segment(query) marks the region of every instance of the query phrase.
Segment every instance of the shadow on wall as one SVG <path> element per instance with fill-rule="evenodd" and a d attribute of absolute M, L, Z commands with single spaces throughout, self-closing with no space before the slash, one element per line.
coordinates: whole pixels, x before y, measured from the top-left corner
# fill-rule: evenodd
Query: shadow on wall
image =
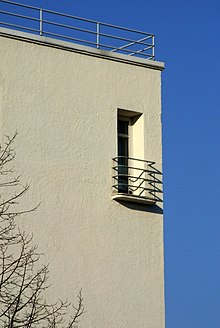
<path fill-rule="evenodd" d="M 145 212 L 152 213 L 163 214 L 163 209 L 159 206 L 155 204 L 155 205 L 142 204 L 138 203 L 131 203 L 124 201 L 118 201 L 121 205 L 127 208 L 132 210 Z"/>

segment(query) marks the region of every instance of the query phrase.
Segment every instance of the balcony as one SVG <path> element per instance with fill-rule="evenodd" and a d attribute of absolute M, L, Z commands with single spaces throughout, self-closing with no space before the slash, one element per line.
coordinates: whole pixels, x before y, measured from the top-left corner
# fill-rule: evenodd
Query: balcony
<path fill-rule="evenodd" d="M 113 181 L 112 190 L 112 200 L 123 201 L 153 205 L 161 201 L 160 195 L 162 192 L 161 187 L 162 183 L 161 179 L 162 173 L 155 168 L 155 162 L 122 156 L 118 156 L 113 159 L 113 164 L 112 168 L 113 172 L 112 177 Z"/>

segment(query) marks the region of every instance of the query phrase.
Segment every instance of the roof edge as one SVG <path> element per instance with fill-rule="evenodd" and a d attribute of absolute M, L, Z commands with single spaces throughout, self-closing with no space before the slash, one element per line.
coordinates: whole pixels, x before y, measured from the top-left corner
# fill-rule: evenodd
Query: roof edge
<path fill-rule="evenodd" d="M 43 36 L 40 36 L 16 30 L 5 28 L 0 28 L 0 36 L 24 41 L 52 47 L 82 54 L 101 58 L 125 63 L 144 67 L 158 70 L 162 71 L 165 67 L 164 63 L 147 59 L 133 57 L 126 55 L 98 49 L 70 42 L 60 40 Z"/>

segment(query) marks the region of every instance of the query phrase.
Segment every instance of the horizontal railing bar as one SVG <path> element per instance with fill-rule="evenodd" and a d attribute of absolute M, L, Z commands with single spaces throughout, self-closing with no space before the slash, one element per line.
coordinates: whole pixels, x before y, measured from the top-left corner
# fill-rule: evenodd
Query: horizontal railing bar
<path fill-rule="evenodd" d="M 138 194 L 132 194 L 121 191 L 118 191 L 119 195 L 120 193 L 123 194 L 129 195 L 131 196 L 142 197 L 149 198 L 149 196 L 152 195 L 152 196 L 156 198 L 156 197 L 153 193 L 154 191 L 150 189 L 142 190 L 137 190 L 137 188 L 133 187 L 128 189 L 130 190 L 128 191 L 134 192 L 138 191 L 140 193 Z M 144 192 L 148 192 L 151 195 L 147 196 L 149 195 L 143 196 L 140 195 Z M 115 188 L 114 185 L 113 187 Z M 117 191 L 117 188 L 116 189 Z"/>
<path fill-rule="evenodd" d="M 149 46 L 143 49 L 137 50 L 136 53 L 140 53 L 151 49 L 154 47 L 151 45 L 149 45 Z M 131 55 L 134 53 L 136 52 L 132 52 Z"/>
<path fill-rule="evenodd" d="M 37 7 L 24 4 L 18 3 L 11 1 L 2 0 L 0 1 L 5 3 L 14 5 L 22 7 L 36 10 L 40 10 L 42 8 Z"/>
<path fill-rule="evenodd" d="M 110 49 L 115 49 L 115 47 L 109 45 L 103 44 L 99 44 L 100 47 L 104 47 Z M 131 51 L 132 50 L 123 49 L 119 50 L 119 51 L 127 53 L 130 53 Z M 152 56 L 152 54 L 148 54 L 142 53 L 141 56 L 147 57 L 147 58 Z"/>
<path fill-rule="evenodd" d="M 159 180 L 155 177 L 156 178 L 152 177 L 149 173 L 149 178 L 148 178 L 144 177 L 146 178 L 132 176 L 128 176 L 119 174 L 119 175 L 112 176 L 112 177 L 114 180 L 118 180 L 120 178 L 126 178 L 133 183 L 135 183 L 139 180 L 143 180 L 139 183 L 143 183 L 144 181 L 150 183 L 148 184 L 153 183 L 160 184 L 163 182 Z M 152 179 L 150 179 L 151 176 Z M 135 178 L 135 182 L 134 180 Z"/>
<path fill-rule="evenodd" d="M 113 170 L 117 171 L 122 168 L 125 168 L 135 170 L 141 171 L 149 173 L 155 173 L 156 175 L 156 172 L 147 168 L 141 168 L 133 166 L 127 165 L 126 165 L 120 164 L 122 165 L 117 165 L 112 167 Z"/>
<path fill-rule="evenodd" d="M 135 176 L 122 174 L 120 174 L 112 176 L 112 178 L 117 179 L 121 177 L 128 178 L 128 180 L 134 179 L 138 179 L 135 181 L 141 180 L 146 181 L 150 183 L 150 182 L 154 182 L 155 184 L 156 180 L 149 179 L 145 177 L 145 178 Z"/>
<path fill-rule="evenodd" d="M 97 32 L 89 30 L 76 27 L 75 27 L 68 25 L 58 23 L 46 20 L 41 21 L 46 24 L 54 25 L 57 26 L 70 29 L 79 31 L 87 33 L 96 34 L 97 34 Z"/>
<path fill-rule="evenodd" d="M 145 180 L 147 179 L 139 176 L 129 175 L 131 174 L 118 173 L 120 174 L 113 175 L 113 178 L 124 177 L 131 178 L 135 178 L 143 180 Z"/>
<path fill-rule="evenodd" d="M 146 39 L 144 38 L 138 40 L 137 41 L 131 40 L 126 40 L 130 42 L 130 43 L 119 47 L 112 51 L 114 51 L 121 50 L 128 47 L 132 46 L 138 43 L 139 45 L 140 43 L 146 45 L 150 45 L 152 48 L 152 45 L 151 44 L 147 44 L 140 42 Z"/>
<path fill-rule="evenodd" d="M 135 54 L 140 54 L 140 53 L 148 50 L 154 48 L 153 44 L 152 46 L 141 49 L 135 52 L 134 51 L 128 55 L 132 55 L 131 56 Z"/>
<path fill-rule="evenodd" d="M 140 54 L 142 56 L 146 54 L 142 53 L 141 53 L 137 51 L 138 52 L 133 52 L 131 55 L 131 53 L 127 55 L 130 56 L 134 56 L 138 54 Z M 153 56 L 149 54 L 149 57 L 155 58 Z"/>
<path fill-rule="evenodd" d="M 117 189 L 121 187 L 119 186 L 125 186 L 129 189 L 130 187 L 130 189 L 135 188 L 135 190 L 140 189 L 142 189 L 144 191 L 152 191 L 153 193 L 154 189 L 145 187 L 141 187 L 133 185 L 131 185 L 123 183 L 120 183 L 116 185 L 111 186 Z M 136 196 L 138 196 L 137 194 Z"/>
<path fill-rule="evenodd" d="M 158 199 L 157 197 L 153 195 L 149 192 L 149 196 L 142 195 L 140 194 L 137 195 L 133 194 L 129 194 L 121 192 L 118 192 L 119 195 L 127 195 L 133 197 L 137 197 L 145 200 L 150 201 L 156 202 Z"/>
<path fill-rule="evenodd" d="M 0 22 L 3 26 L 4 25 L 14 27 L 25 30 L 33 31 L 39 33 L 39 30 L 38 29 L 28 28 L 30 27 L 25 27 L 21 25 L 12 24 L 4 22 Z"/>
<path fill-rule="evenodd" d="M 136 176 L 131 175 L 127 173 L 118 173 L 120 174 L 113 175 L 113 178 L 121 177 L 136 178 Z M 141 179 L 143 179 L 142 177 Z"/>
<path fill-rule="evenodd" d="M 140 159 L 134 158 L 133 157 L 121 156 L 117 156 L 113 158 L 113 161 L 117 159 L 123 159 L 121 158 L 125 159 L 134 160 L 147 163 L 155 164 L 157 162 Z"/>
<path fill-rule="evenodd" d="M 119 190 L 121 186 L 122 187 L 126 187 L 128 190 L 129 191 L 135 192 L 137 191 L 140 193 L 138 194 L 133 194 L 133 196 L 140 197 L 143 192 L 147 192 L 151 195 L 156 198 L 156 194 L 155 196 L 156 190 L 152 188 L 139 187 L 134 185 L 133 186 L 125 184 L 116 184 L 118 185 L 113 185 L 112 188 L 116 189 L 118 193 L 121 193 L 129 195 L 129 192 L 124 192 Z M 142 197 L 150 197 L 146 195 Z"/>
<path fill-rule="evenodd" d="M 139 191 L 135 186 L 129 187 L 127 185 L 125 186 L 129 188 L 127 189 L 132 192 L 134 192 L 138 191 L 140 193 L 136 194 L 131 194 L 126 192 L 120 191 L 118 191 L 118 188 L 114 186 L 111 187 L 115 188 L 118 192 L 119 193 L 120 193 L 132 196 L 140 197 L 143 192 L 147 192 L 151 195 L 156 198 L 155 194 L 154 196 L 154 190 L 152 189 L 148 189 L 150 188 L 143 189 L 139 188 Z M 145 196 L 141 196 L 147 198 L 150 196 L 147 195 Z M 123 185 L 120 185 L 120 187 L 123 187 Z"/>
<path fill-rule="evenodd" d="M 109 23 L 104 23 L 100 22 L 101 25 L 110 27 L 123 30 L 130 31 L 128 32 L 133 32 L 138 34 L 142 34 L 150 36 L 154 37 L 153 36 L 155 35 L 151 33 L 138 30 L 130 29 L 131 28 L 122 27 L 117 25 L 107 24 Z"/>
<path fill-rule="evenodd" d="M 8 15 L 17 17 L 31 20 L 36 21 L 38 21 L 39 23 L 40 19 L 39 18 L 35 18 L 31 16 L 27 16 L 13 13 L 5 11 L 0 11 L 0 13 L 2 13 Z"/>
<path fill-rule="evenodd" d="M 141 44 L 153 47 L 154 46 L 148 43 L 145 43 L 141 41 L 137 40 L 137 41 L 130 39 L 125 38 L 116 36 L 109 34 L 103 33 L 99 33 L 100 36 L 108 37 L 113 39 L 117 39 L 123 41 L 127 41 L 132 43 L 132 45 L 137 44 Z M 126 46 L 128 46 L 127 44 Z"/>
<path fill-rule="evenodd" d="M 115 49 L 115 47 L 114 46 L 106 45 L 108 44 L 103 44 L 99 43 L 99 46 L 105 48 L 111 49 Z M 130 53 L 131 51 L 132 50 L 123 49 L 119 51 L 122 51 L 120 52 Z M 141 56 L 147 57 L 148 58 L 149 57 L 153 55 L 149 54 L 142 53 Z"/>
<path fill-rule="evenodd" d="M 44 13 L 48 13 L 53 14 L 59 16 L 70 18 L 77 20 L 88 22 L 93 24 L 97 24 L 98 22 L 93 20 L 80 17 L 71 15 L 64 13 L 62 13 L 50 10 L 44 9 L 43 10 Z"/>
<path fill-rule="evenodd" d="M 112 169 L 123 168 L 131 169 L 136 170 L 137 170 L 149 173 L 154 173 L 156 172 L 144 168 L 140 168 L 127 165 L 125 165 L 121 164 L 123 165 L 113 166 Z"/>
<path fill-rule="evenodd" d="M 71 40 L 74 41 L 80 42 L 86 44 L 91 44 L 96 45 L 96 42 L 88 41 L 76 38 L 74 38 L 67 36 L 63 35 L 50 32 L 44 31 L 43 32 L 44 35 L 49 35 L 58 37 Z"/>

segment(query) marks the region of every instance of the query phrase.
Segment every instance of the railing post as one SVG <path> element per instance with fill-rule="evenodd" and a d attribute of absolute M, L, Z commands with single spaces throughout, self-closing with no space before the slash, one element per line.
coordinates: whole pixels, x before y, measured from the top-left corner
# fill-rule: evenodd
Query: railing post
<path fill-rule="evenodd" d="M 155 58 L 155 37 L 156 36 L 152 35 L 152 57 L 153 61 Z"/>
<path fill-rule="evenodd" d="M 99 35 L 100 31 L 100 24 L 98 21 L 96 24 L 96 45 L 97 49 L 99 49 L 100 37 L 100 33 Z"/>
<path fill-rule="evenodd" d="M 39 19 L 40 25 L 40 36 L 44 35 L 43 34 L 43 11 L 44 10 L 40 9 L 40 21 Z"/>

